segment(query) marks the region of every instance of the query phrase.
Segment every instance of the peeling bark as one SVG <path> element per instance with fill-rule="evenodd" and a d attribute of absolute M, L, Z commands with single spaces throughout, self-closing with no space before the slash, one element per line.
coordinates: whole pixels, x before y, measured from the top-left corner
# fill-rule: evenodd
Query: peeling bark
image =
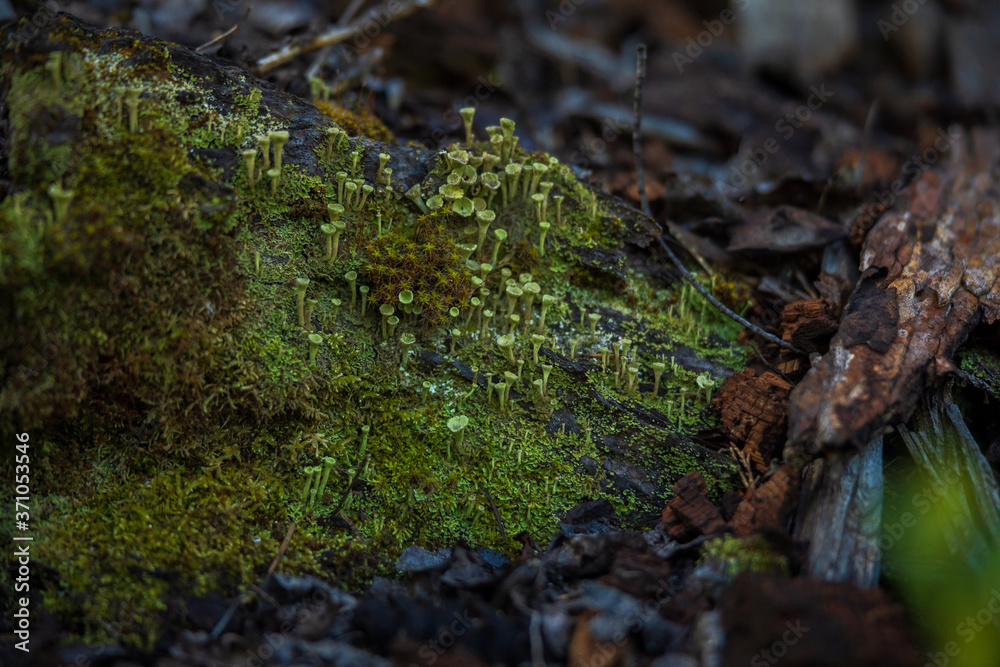
<path fill-rule="evenodd" d="M 901 195 L 896 205 L 877 222 L 865 239 L 861 257 L 862 278 L 853 292 L 829 351 L 791 393 L 788 459 L 803 463 L 825 450 L 850 446 L 861 448 L 890 424 L 907 419 L 925 388 L 954 370 L 952 355 L 981 320 L 992 324 L 1000 313 L 1000 193 L 992 164 L 986 164 L 974 154 L 966 154 L 957 141 L 952 165 L 940 173 L 927 172 Z"/>

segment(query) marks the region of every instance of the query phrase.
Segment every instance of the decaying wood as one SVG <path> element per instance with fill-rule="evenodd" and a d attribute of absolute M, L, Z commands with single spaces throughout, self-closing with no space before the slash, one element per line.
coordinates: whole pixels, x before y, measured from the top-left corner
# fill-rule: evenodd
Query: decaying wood
<path fill-rule="evenodd" d="M 793 385 L 769 370 L 760 375 L 751 368 L 727 378 L 713 399 L 713 407 L 719 410 L 722 430 L 726 433 L 732 443 L 748 454 L 756 472 L 763 473 L 770 469 L 771 461 L 780 452 L 780 448 L 784 443 L 787 420 L 788 400 Z"/>
<path fill-rule="evenodd" d="M 793 303 L 786 305 L 781 314 L 780 325 L 783 340 L 807 352 L 811 352 L 825 350 L 830 337 L 837 331 L 838 323 L 831 314 L 827 300 L 823 298 L 817 298 Z"/>
<path fill-rule="evenodd" d="M 882 437 L 878 436 L 859 453 L 852 450 L 833 451 L 809 464 L 806 469 L 794 535 L 795 539 L 808 543 L 807 568 L 809 574 L 825 580 L 847 582 L 863 587 L 872 587 L 878 583 L 880 556 L 878 541 L 880 535 L 883 492 L 882 460 Z"/>
<path fill-rule="evenodd" d="M 911 413 L 925 387 L 955 369 L 950 358 L 978 321 L 995 322 L 1000 304 L 1000 191 L 991 162 L 965 153 L 962 137 L 952 142 L 952 165 L 939 173 L 929 171 L 901 193 L 895 206 L 877 222 L 865 238 L 861 258 L 862 277 L 854 290 L 829 351 L 792 392 L 789 419 L 790 460 L 805 461 L 826 449 L 847 446 L 863 447 L 888 425 L 903 420 Z M 996 137 L 986 144 L 976 142 L 982 156 L 995 151 Z"/>
<path fill-rule="evenodd" d="M 729 525 L 737 536 L 747 536 L 762 531 L 783 532 L 787 530 L 788 521 L 799 495 L 799 473 L 793 466 L 787 464 L 780 467 L 759 487 L 749 490 L 737 509 Z"/>
<path fill-rule="evenodd" d="M 707 498 L 707 484 L 700 472 L 692 472 L 680 479 L 672 488 L 676 495 L 664 510 L 662 516 L 665 532 L 673 539 L 679 542 L 686 542 L 701 535 L 709 535 L 725 530 L 726 523 L 719 511 Z"/>

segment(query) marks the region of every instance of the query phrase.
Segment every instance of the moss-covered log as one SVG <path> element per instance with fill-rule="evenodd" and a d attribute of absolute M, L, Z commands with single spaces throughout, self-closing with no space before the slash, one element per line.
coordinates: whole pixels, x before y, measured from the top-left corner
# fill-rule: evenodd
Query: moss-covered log
<path fill-rule="evenodd" d="M 714 496 L 739 483 L 732 460 L 694 444 L 689 435 L 716 423 L 709 406 L 713 383 L 743 364 L 736 329 L 693 292 L 664 281 L 665 271 L 649 271 L 652 222 L 588 188 L 554 157 L 517 148 L 513 122 L 489 130 L 491 138 L 449 148 L 446 155 L 371 139 L 387 136 L 376 118 L 284 94 L 240 69 L 148 37 L 89 26 L 62 14 L 35 37 L 21 43 L 17 26 L 7 26 L 0 78 L 8 191 L 0 212 L 0 422 L 32 436 L 38 499 L 38 560 L 53 566 L 43 584 L 45 605 L 91 639 L 117 626 L 126 641 L 149 641 L 180 595 L 259 582 L 293 519 L 298 527 L 281 564 L 284 570 L 321 573 L 346 585 L 361 585 L 412 543 L 430 548 L 462 539 L 514 553 L 524 531 L 542 540 L 556 529 L 559 513 L 584 500 L 605 496 L 634 524 L 657 519 L 673 482 L 694 469 L 703 473 Z M 747 297 L 719 275 L 714 287 L 738 309 Z M 665 365 L 654 396 L 653 362 Z"/>

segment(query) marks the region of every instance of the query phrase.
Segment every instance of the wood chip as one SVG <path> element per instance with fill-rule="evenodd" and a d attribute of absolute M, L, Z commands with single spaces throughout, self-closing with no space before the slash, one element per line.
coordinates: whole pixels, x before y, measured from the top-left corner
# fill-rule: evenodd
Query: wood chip
<path fill-rule="evenodd" d="M 754 369 L 746 369 L 727 378 L 713 399 L 713 407 L 719 410 L 723 430 L 734 445 L 748 453 L 756 472 L 763 473 L 770 469 L 771 460 L 779 453 L 779 448 L 784 444 L 787 420 L 789 395 L 793 385 L 769 370 L 758 376 Z"/>
<path fill-rule="evenodd" d="M 827 348 L 830 337 L 837 331 L 838 323 L 832 316 L 826 299 L 819 298 L 800 301 L 786 305 L 781 313 L 780 322 L 782 339 L 787 342 L 807 352 L 822 351 Z"/>
<path fill-rule="evenodd" d="M 663 511 L 662 518 L 668 536 L 680 542 L 686 542 L 700 535 L 710 535 L 721 531 L 727 526 L 718 509 L 707 499 L 707 484 L 700 472 L 692 472 L 680 479 L 671 489 L 677 494 Z"/>
<path fill-rule="evenodd" d="M 776 470 L 774 474 L 759 487 L 750 490 L 739 505 L 730 525 L 737 536 L 744 537 L 760 531 L 771 531 L 782 532 L 786 531 L 789 518 L 799 496 L 799 473 L 793 466 L 786 464 Z"/>

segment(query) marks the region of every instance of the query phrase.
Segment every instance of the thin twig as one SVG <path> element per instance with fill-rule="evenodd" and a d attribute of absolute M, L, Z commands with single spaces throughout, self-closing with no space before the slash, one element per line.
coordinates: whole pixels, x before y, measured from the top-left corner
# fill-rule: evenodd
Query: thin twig
<path fill-rule="evenodd" d="M 268 577 L 274 572 L 279 562 L 288 548 L 291 539 L 296 529 L 297 525 L 295 521 L 293 520 L 289 527 L 285 537 L 279 548 L 278 553 L 270 565 L 266 573 Z"/>
<path fill-rule="evenodd" d="M 230 29 L 218 36 L 196 48 L 195 52 L 200 53 L 204 53 L 209 49 L 217 45 L 220 46 L 231 39 L 238 31 L 242 22 L 248 18 L 251 8 L 248 7 L 244 16 L 243 19 L 238 22 Z"/>
<path fill-rule="evenodd" d="M 281 607 L 280 603 L 267 593 L 255 584 L 251 583 L 247 587 L 262 599 L 275 607 Z"/>
<path fill-rule="evenodd" d="M 347 487 L 340 501 L 334 511 L 334 515 L 340 514 L 346 501 L 350 496 L 353 490 L 354 483 L 360 473 L 366 466 L 371 454 L 367 454 L 355 469 L 354 473 L 350 479 Z"/>
<path fill-rule="evenodd" d="M 343 511 L 339 512 L 339 516 L 346 522 L 363 544 L 367 544 L 366 543 L 363 536 L 357 528 L 355 524 L 349 519 Z"/>
<path fill-rule="evenodd" d="M 792 352 L 803 356 L 807 356 L 805 352 L 775 336 L 754 325 L 737 314 L 723 304 L 713 296 L 701 285 L 681 262 L 661 237 L 657 237 L 657 239 L 670 260 L 678 269 L 686 280 L 705 298 L 722 313 L 755 333 L 766 340 Z"/>
<path fill-rule="evenodd" d="M 351 4 L 347 7 L 338 19 L 337 24 L 338 26 L 342 26 L 348 23 L 355 15 L 360 8 L 364 4 L 365 0 L 352 0 Z"/>
<path fill-rule="evenodd" d="M 739 475 L 744 485 L 745 489 L 750 490 L 754 485 L 756 481 L 753 471 L 752 462 L 748 454 L 743 450 L 738 449 L 735 445 L 730 444 L 729 449 L 729 453 L 737 462 L 741 464 L 741 468 L 739 471 Z"/>
<path fill-rule="evenodd" d="M 212 632 L 209 635 L 211 639 L 218 639 L 230 622 L 238 607 L 241 599 L 239 597 L 233 601 L 213 628 Z"/>
<path fill-rule="evenodd" d="M 234 37 L 240 28 L 250 15 L 250 11 L 254 7 L 247 7 L 247 11 L 239 21 L 231 28 L 217 37 L 206 42 L 195 49 L 195 53 L 204 53 L 211 49 L 213 53 L 219 49 L 211 47 L 220 47 Z"/>
<path fill-rule="evenodd" d="M 285 537 L 274 559 L 267 570 L 265 577 L 265 582 L 271 576 L 289 546 L 292 537 L 296 529 L 296 522 L 293 520 L 289 527 Z M 211 639 L 217 639 L 226 628 L 240 604 L 240 599 L 239 597 L 231 603 L 227 610 L 215 625 L 210 635 Z M 251 588 L 259 594 L 266 595 L 261 589 L 251 583 Z"/>
<path fill-rule="evenodd" d="M 319 76 L 323 64 L 329 56 L 332 49 L 333 45 L 328 45 L 322 48 L 320 52 L 306 71 L 304 78 L 307 81 L 312 78 Z M 342 12 L 335 25 L 338 26 L 343 26 L 351 20 L 366 0 L 352 0 L 351 4 Z"/>
<path fill-rule="evenodd" d="M 645 44 L 640 43 L 636 48 L 636 81 L 634 95 L 633 147 L 637 179 L 637 186 L 640 194 L 642 210 L 647 216 L 651 216 L 651 210 L 645 186 L 642 158 L 641 129 L 641 118 L 642 92 L 646 71 L 647 49 Z"/>
<path fill-rule="evenodd" d="M 343 42 L 362 32 L 374 19 L 371 17 L 378 16 L 377 24 L 383 28 L 392 22 L 408 16 L 418 9 L 430 6 L 434 0 L 412 0 L 400 3 L 396 0 L 389 0 L 378 10 L 374 9 L 348 25 L 334 27 L 304 44 L 292 43 L 257 61 L 257 73 L 262 74 L 290 61 L 302 54 Z"/>
<path fill-rule="evenodd" d="M 478 485 L 481 492 L 485 494 L 492 509 L 496 520 L 497 521 L 502 539 L 506 540 L 506 536 L 504 524 L 501 518 L 497 508 L 488 490 L 480 483 Z"/>
<path fill-rule="evenodd" d="M 753 341 L 748 341 L 749 345 L 762 363 L 787 382 L 792 385 L 796 384 L 776 366 L 771 363 L 764 357 L 759 348 L 755 345 Z"/>

